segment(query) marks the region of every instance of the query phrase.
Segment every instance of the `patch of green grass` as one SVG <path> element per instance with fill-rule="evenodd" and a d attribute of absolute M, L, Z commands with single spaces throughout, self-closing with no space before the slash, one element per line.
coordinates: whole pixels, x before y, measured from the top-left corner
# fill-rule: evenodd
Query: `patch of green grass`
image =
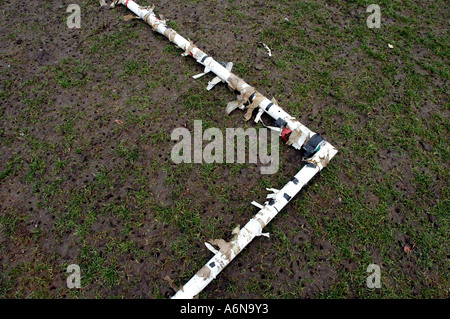
<path fill-rule="evenodd" d="M 120 156 L 126 159 L 128 162 L 133 163 L 139 158 L 139 149 L 136 145 L 130 146 L 126 145 L 126 143 L 122 142 L 120 142 L 117 146 L 115 150 L 115 153 Z"/>

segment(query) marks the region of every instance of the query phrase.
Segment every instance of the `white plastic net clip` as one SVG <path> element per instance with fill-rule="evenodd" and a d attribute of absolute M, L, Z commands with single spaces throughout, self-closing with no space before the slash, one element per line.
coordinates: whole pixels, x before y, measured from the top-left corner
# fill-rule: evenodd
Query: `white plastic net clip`
<path fill-rule="evenodd" d="M 197 79 L 210 72 L 211 70 L 209 68 L 205 67 L 204 72 L 193 76 L 191 76 L 195 79 Z"/>
<path fill-rule="evenodd" d="M 251 204 L 259 208 L 260 209 L 262 209 L 264 206 L 255 201 L 252 201 Z"/>
<path fill-rule="evenodd" d="M 254 120 L 255 123 L 258 123 L 261 119 L 261 117 L 264 112 L 265 111 L 261 108 L 260 108 Z"/>
<path fill-rule="evenodd" d="M 208 249 L 209 250 L 215 255 L 219 252 L 219 251 L 214 248 L 210 243 L 206 242 L 205 241 L 205 245 Z"/>
<path fill-rule="evenodd" d="M 260 233 L 259 236 L 263 236 L 269 238 L 270 238 L 270 233 L 268 232 L 264 233 Z"/>
<path fill-rule="evenodd" d="M 217 84 L 221 82 L 225 82 L 218 76 L 217 76 L 214 78 L 209 82 L 208 83 L 207 90 L 209 91 Z M 233 63 L 231 62 L 226 63 L 222 62 L 222 66 L 223 64 L 227 70 L 231 72 L 233 65 Z"/>
<path fill-rule="evenodd" d="M 278 189 L 270 188 L 266 188 L 267 191 L 271 191 L 272 193 L 267 195 L 266 198 L 269 199 L 275 198 L 279 191 Z"/>

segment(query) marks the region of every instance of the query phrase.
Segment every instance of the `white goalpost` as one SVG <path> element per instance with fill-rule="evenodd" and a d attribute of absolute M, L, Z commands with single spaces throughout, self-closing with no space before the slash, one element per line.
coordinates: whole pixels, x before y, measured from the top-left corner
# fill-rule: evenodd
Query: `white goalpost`
<path fill-rule="evenodd" d="M 193 42 L 181 36 L 174 30 L 166 25 L 165 21 L 156 17 L 153 11 L 154 7 L 142 7 L 132 0 L 115 0 L 111 6 L 122 4 L 130 10 L 140 19 L 152 26 L 153 30 L 165 36 L 179 48 L 184 51 L 183 56 L 191 56 L 199 63 L 204 66 L 204 72 L 193 78 L 198 78 L 210 72 L 214 73 L 216 77 L 208 83 L 207 90 L 212 89 L 217 83 L 226 83 L 230 88 L 239 93 L 235 101 L 228 103 L 226 110 L 229 113 L 238 108 L 246 111 L 244 119 L 251 120 L 254 109 L 259 109 L 254 121 L 259 122 L 262 114 L 266 113 L 275 120 L 275 126 L 270 128 L 279 132 L 289 145 L 304 152 L 304 159 L 306 163 L 294 177 L 280 190 L 269 188 L 270 193 L 265 204 L 251 203 L 261 210 L 242 228 L 233 230 L 233 238 L 229 241 L 216 239 L 204 244 L 214 255 L 172 298 L 177 299 L 190 299 L 196 296 L 257 236 L 266 235 L 261 231 L 313 177 L 326 166 L 337 153 L 337 149 L 318 134 L 309 129 L 292 116 L 282 109 L 274 99 L 270 100 L 240 78 L 231 72 L 232 62 L 223 65 L 197 47 Z"/>

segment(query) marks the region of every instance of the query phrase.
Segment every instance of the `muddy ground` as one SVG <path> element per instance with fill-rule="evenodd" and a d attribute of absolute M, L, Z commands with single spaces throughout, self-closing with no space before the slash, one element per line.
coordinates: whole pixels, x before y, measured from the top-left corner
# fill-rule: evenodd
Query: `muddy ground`
<path fill-rule="evenodd" d="M 241 110 L 226 116 L 224 108 L 236 96 L 220 83 L 211 91 L 204 90 L 211 74 L 195 81 L 191 76 L 201 72 L 203 68 L 140 20 L 123 21 L 128 13 L 122 5 L 112 10 L 100 7 L 97 1 L 53 1 L 39 2 L 4 1 L 0 9 L 0 104 L 0 298 L 169 298 L 175 292 L 164 278 L 168 276 L 180 287 L 212 256 L 202 243 L 211 238 L 230 238 L 233 227 L 245 224 L 258 210 L 249 203 L 265 201 L 266 187 L 281 188 L 302 166 L 301 154 L 285 145 L 280 146 L 280 169 L 275 175 L 260 175 L 260 164 L 175 164 L 171 159 L 171 131 L 180 126 L 193 131 L 194 120 L 203 120 L 203 128 L 262 127 L 252 122 L 244 123 Z M 219 61 L 234 61 L 234 72 L 270 98 L 275 97 L 282 107 L 312 130 L 318 132 L 339 149 L 339 153 L 266 228 L 271 238 L 258 237 L 200 294 L 200 298 L 419 298 L 449 297 L 448 98 L 448 7 L 439 1 L 379 2 L 382 12 L 381 29 L 369 29 L 366 24 L 368 2 L 322 1 L 206 1 L 157 1 L 156 12 L 164 15 L 172 27 Z M 81 7 L 81 28 L 68 29 L 66 8 L 74 2 Z M 68 289 L 66 268 L 71 264 L 81 266 L 81 289 Z M 366 285 L 370 263 L 381 268 L 381 288 L 373 289 Z M 273 56 L 269 57 L 261 42 L 270 46 Z"/>

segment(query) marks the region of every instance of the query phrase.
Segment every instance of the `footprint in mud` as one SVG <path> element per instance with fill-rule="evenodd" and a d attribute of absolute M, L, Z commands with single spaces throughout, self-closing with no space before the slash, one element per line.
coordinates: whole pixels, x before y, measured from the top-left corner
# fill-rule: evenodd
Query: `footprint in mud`
<path fill-rule="evenodd" d="M 36 58 L 36 62 L 40 65 L 38 66 L 43 66 L 52 64 L 54 61 L 54 59 L 52 55 L 48 52 L 44 50 L 38 52 Z"/>
<path fill-rule="evenodd" d="M 168 206 L 173 204 L 173 200 L 171 199 L 172 189 L 168 186 L 165 183 L 166 177 L 167 177 L 165 172 L 161 171 L 155 173 L 150 176 L 149 185 L 156 200 L 157 199 L 163 206 Z"/>

